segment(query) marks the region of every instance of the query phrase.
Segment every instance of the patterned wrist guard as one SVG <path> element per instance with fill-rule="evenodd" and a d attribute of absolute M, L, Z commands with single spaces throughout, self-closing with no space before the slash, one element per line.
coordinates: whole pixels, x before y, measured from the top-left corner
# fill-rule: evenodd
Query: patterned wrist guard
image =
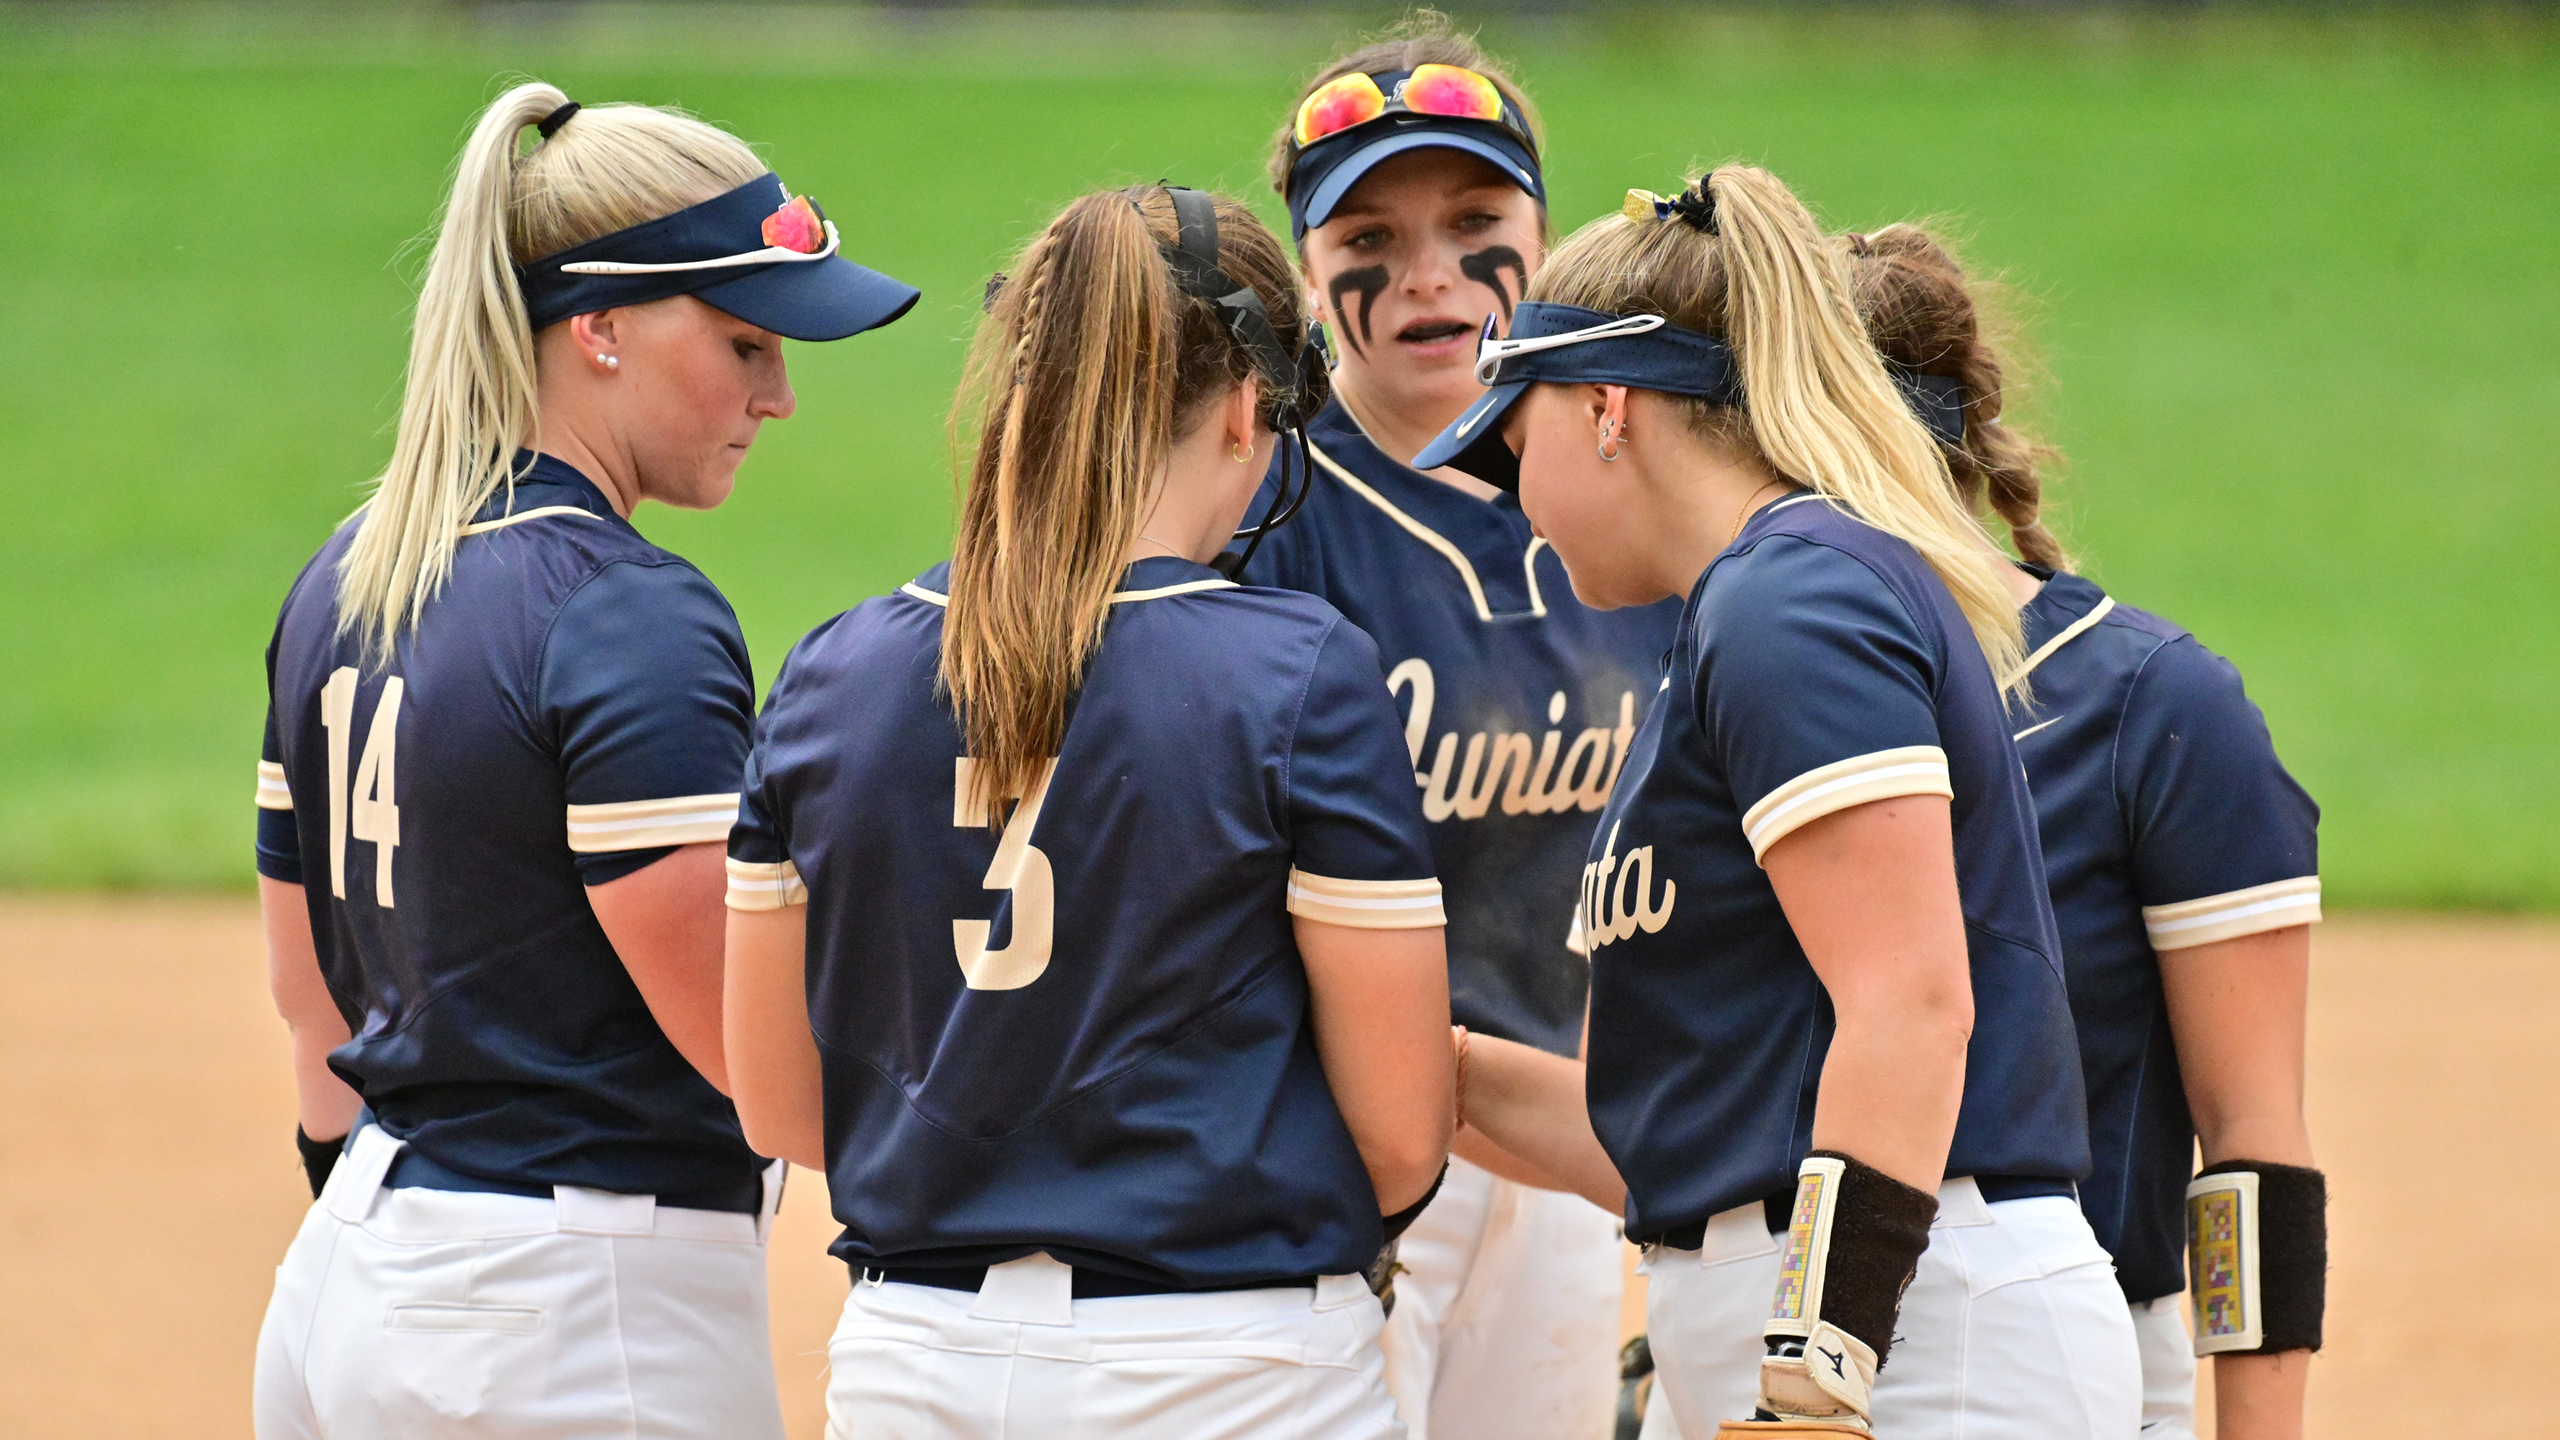
<path fill-rule="evenodd" d="M 2318 1169 L 2234 1159 L 2209 1167 L 2187 1187 L 2189 1288 L 2197 1356 L 2319 1349 L 2322 1343 L 2326 1269 L 2325 1178 Z"/>
<path fill-rule="evenodd" d="M 1761 1408 L 1771 1419 L 1865 1423 L 1869 1420 L 1872 1385 L 1889 1349 L 1901 1296 L 1913 1277 L 1936 1213 L 1936 1198 L 1839 1152 L 1814 1151 L 1802 1164 L 1772 1314 L 1763 1331 L 1770 1348 L 1760 1370 Z"/>

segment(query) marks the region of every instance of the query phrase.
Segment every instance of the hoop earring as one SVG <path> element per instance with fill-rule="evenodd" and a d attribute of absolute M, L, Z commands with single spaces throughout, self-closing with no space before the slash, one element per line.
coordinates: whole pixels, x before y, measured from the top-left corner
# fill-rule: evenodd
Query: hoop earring
<path fill-rule="evenodd" d="M 1231 447 L 1231 457 L 1237 464 L 1244 464 L 1249 463 L 1252 457 L 1252 450 L 1241 442 Z"/>
<path fill-rule="evenodd" d="M 1602 435 L 1595 449 L 1601 460 L 1613 463 L 1620 458 L 1623 442 L 1617 426 L 1613 423 L 1604 427 Z M 1611 444 L 1616 442 L 1620 450 L 1610 449 Z"/>

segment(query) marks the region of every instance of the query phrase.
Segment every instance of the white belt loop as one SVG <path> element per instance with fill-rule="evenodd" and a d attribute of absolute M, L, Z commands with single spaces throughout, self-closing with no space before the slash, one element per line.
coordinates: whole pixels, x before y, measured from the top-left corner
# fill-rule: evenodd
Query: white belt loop
<path fill-rule="evenodd" d="M 652 1194 L 631 1195 L 559 1184 L 554 1187 L 556 1229 L 560 1232 L 615 1236 L 649 1236 L 655 1229 L 656 1200 Z"/>
<path fill-rule="evenodd" d="M 755 1236 L 758 1244 L 767 1243 L 785 1188 L 790 1162 L 777 1158 L 763 1171 L 761 1203 L 756 1218 Z"/>
<path fill-rule="evenodd" d="M 1320 1275 L 1313 1290 L 1312 1309 L 1318 1313 L 1337 1310 L 1374 1297 L 1365 1278 L 1356 1274 Z"/>
<path fill-rule="evenodd" d="M 1041 1252 L 990 1267 L 970 1313 L 970 1318 L 1050 1326 L 1073 1326 L 1072 1268 Z"/>
<path fill-rule="evenodd" d="M 1960 1228 L 1993 1225 L 1995 1221 L 1975 1179 L 1969 1175 L 1944 1181 L 1938 1192 L 1938 1212 L 1932 1224 L 1932 1229 Z"/>
<path fill-rule="evenodd" d="M 324 1187 L 321 1202 L 338 1220 L 360 1225 L 367 1217 L 391 1165 L 405 1143 L 374 1124 L 360 1130 L 348 1152 L 338 1162 Z"/>

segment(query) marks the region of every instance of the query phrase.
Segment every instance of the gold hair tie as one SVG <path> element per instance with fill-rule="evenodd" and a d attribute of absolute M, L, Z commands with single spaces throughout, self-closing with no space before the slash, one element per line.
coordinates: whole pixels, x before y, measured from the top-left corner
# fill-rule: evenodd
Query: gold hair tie
<path fill-rule="evenodd" d="M 1668 200 L 1646 189 L 1628 189 L 1620 214 L 1625 218 L 1638 221 L 1658 221 L 1668 218 L 1671 212 Z"/>

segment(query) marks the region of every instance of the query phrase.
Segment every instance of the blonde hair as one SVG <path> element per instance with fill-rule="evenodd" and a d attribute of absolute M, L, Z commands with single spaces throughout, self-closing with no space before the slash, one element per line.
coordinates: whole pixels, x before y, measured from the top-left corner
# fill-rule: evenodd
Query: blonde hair
<path fill-rule="evenodd" d="M 1945 241 L 1922 226 L 1900 222 L 1870 233 L 1841 236 L 1853 293 L 1871 341 L 1886 362 L 1908 373 L 1958 380 L 1966 394 L 1961 437 L 1942 447 L 1958 496 L 1977 514 L 1987 509 L 2001 519 L 2020 558 L 2057 571 L 2071 571 L 2075 562 L 2044 520 L 2041 465 L 2061 458 L 2053 447 L 2002 418 L 2019 367 L 2002 337 L 2006 317 L 1997 310 L 1998 286 L 1968 275 Z"/>
<path fill-rule="evenodd" d="M 1716 234 L 1682 220 L 1612 216 L 1586 226 L 1567 240 L 1529 286 L 1529 298 L 1618 314 L 1659 313 L 1676 325 L 1725 338 L 1734 351 L 1746 399 L 1732 410 L 1694 399 L 1685 406 L 1700 433 L 1748 447 L 1776 473 L 1810 488 L 1918 551 L 1952 593 L 1997 677 L 2011 676 L 2023 655 L 2020 622 L 1996 555 L 1958 499 L 1939 447 L 1910 412 L 1869 342 L 1852 298 L 1843 258 L 1785 184 L 1763 169 L 1729 164 L 1692 183 L 1712 198 Z"/>
<path fill-rule="evenodd" d="M 1324 65 L 1303 85 L 1272 140 L 1265 165 L 1274 191 L 1285 195 L 1294 161 L 1289 144 L 1298 108 L 1318 88 L 1347 74 L 1409 70 L 1425 64 L 1452 65 L 1475 71 L 1489 80 L 1519 111 L 1542 150 L 1545 136 L 1537 110 L 1500 63 L 1486 53 L 1471 35 L 1459 32 L 1450 16 L 1430 8 L 1416 8 L 1368 42 Z"/>
<path fill-rule="evenodd" d="M 980 326 L 953 414 L 954 434 L 977 423 L 952 563 L 939 677 L 959 711 L 984 813 L 996 818 L 1004 800 L 1024 795 L 1063 737 L 1066 707 L 1099 641 L 1112 594 L 1176 439 L 1202 423 L 1209 408 L 1253 372 L 1252 362 L 1210 303 L 1178 291 L 1161 250 L 1180 236 L 1171 199 L 1159 185 L 1089 194 L 1069 204 L 1017 257 Z M 1282 346 L 1297 354 L 1307 326 L 1281 243 L 1239 201 L 1216 195 L 1220 269 L 1258 293 Z M 1259 417 L 1268 426 L 1283 398 L 1266 382 Z"/>
<path fill-rule="evenodd" d="M 538 443 L 534 343 L 514 267 L 721 195 L 764 174 L 766 166 L 745 143 L 709 124 L 667 109 L 636 105 L 582 107 L 531 151 L 518 155 L 520 134 L 568 103 L 563 91 L 538 81 L 510 88 L 482 113 L 459 159 L 418 302 L 393 455 L 378 479 L 338 570 L 338 629 L 360 633 L 374 653 L 387 655 L 401 629 L 414 622 L 449 576 L 459 530 L 502 484 L 513 485 L 512 454 L 520 444 Z"/>

